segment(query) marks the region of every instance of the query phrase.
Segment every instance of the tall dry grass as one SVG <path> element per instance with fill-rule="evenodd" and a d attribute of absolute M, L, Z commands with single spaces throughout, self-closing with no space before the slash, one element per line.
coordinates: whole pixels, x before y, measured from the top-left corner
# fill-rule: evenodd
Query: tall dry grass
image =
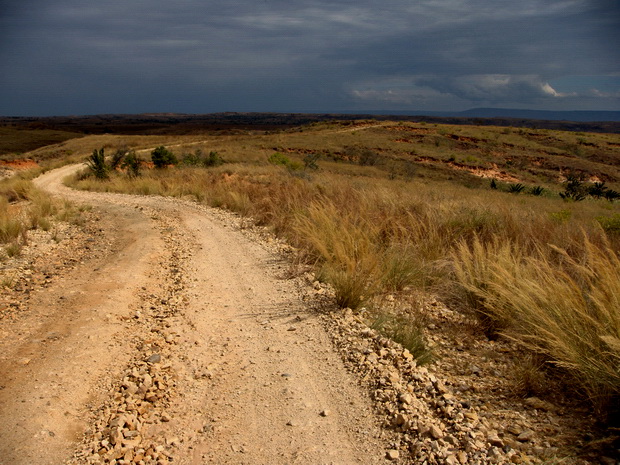
<path fill-rule="evenodd" d="M 71 204 L 55 199 L 39 189 L 30 181 L 17 177 L 4 180 L 0 182 L 0 243 L 5 256 L 14 256 L 20 254 L 22 247 L 28 242 L 28 231 L 35 229 L 49 230 L 54 220 L 77 221 L 78 212 Z"/>
<path fill-rule="evenodd" d="M 586 236 L 581 240 L 582 250 L 577 256 L 572 256 L 565 250 L 552 246 L 538 245 L 534 253 L 528 253 L 520 246 L 513 243 L 497 241 L 486 245 L 477 239 L 471 245 L 461 242 L 453 254 L 455 271 L 458 281 L 475 298 L 478 311 L 492 321 L 498 331 L 544 357 L 551 363 L 570 375 L 572 382 L 601 410 L 619 414 L 620 376 L 620 261 L 616 251 L 607 243 L 596 244 Z"/>

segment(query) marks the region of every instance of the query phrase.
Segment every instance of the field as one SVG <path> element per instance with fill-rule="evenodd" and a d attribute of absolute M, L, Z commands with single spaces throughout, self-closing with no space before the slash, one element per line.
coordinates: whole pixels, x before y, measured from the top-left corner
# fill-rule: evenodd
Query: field
<path fill-rule="evenodd" d="M 587 409 L 604 426 L 602 436 L 611 445 L 620 414 L 620 135 L 490 126 L 472 126 L 366 120 L 318 123 L 276 131 L 144 136 L 99 135 L 67 140 L 59 145 L 43 147 L 28 154 L 34 160 L 82 161 L 94 150 L 104 149 L 106 164 L 101 166 L 101 180 L 88 168 L 69 183 L 80 189 L 152 195 L 169 195 L 229 209 L 285 239 L 295 249 L 296 267 L 291 273 L 313 272 L 319 281 L 330 284 L 337 304 L 359 313 L 373 327 L 400 342 L 412 352 L 420 364 L 433 363 L 442 355 L 429 330 L 429 302 L 439 302 L 474 322 L 473 337 L 488 341 L 506 341 L 515 355 L 533 361 L 511 380 L 516 397 L 541 397 Z M 174 155 L 162 169 L 152 168 L 151 151 L 163 145 Z M 143 161 L 132 171 L 121 161 L 131 152 Z M 5 239 L 7 254 L 19 235 Z M 118 153 L 118 168 L 109 169 L 109 161 Z M 13 198 L 7 199 L 4 215 L 8 217 Z"/>

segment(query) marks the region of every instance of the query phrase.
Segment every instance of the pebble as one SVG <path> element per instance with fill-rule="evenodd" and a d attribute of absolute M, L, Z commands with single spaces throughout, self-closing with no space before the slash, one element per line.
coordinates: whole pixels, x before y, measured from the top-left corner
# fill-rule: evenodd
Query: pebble
<path fill-rule="evenodd" d="M 535 436 L 535 435 L 534 431 L 530 430 L 529 430 L 522 432 L 517 436 L 517 440 L 521 442 L 525 442 L 532 441 Z"/>
<path fill-rule="evenodd" d="M 159 354 L 154 354 L 149 357 L 148 356 L 147 362 L 150 363 L 160 363 L 161 361 L 161 355 Z"/>

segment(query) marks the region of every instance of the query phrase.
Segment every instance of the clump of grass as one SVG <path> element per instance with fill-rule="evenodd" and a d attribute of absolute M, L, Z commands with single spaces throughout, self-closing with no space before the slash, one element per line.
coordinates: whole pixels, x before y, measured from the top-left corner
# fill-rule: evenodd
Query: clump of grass
<path fill-rule="evenodd" d="M 370 289 L 371 282 L 368 275 L 359 270 L 343 269 L 334 269 L 329 267 L 323 272 L 327 282 L 331 284 L 334 289 L 336 305 L 341 308 L 349 308 L 355 310 L 360 308 L 369 301 L 372 293 Z"/>
<path fill-rule="evenodd" d="M 408 287 L 417 284 L 422 284 L 424 273 L 420 266 L 424 266 L 417 257 L 412 247 L 395 244 L 387 249 L 381 262 L 382 274 L 382 283 L 387 290 L 394 292 L 402 292 Z"/>
<path fill-rule="evenodd" d="M 45 231 L 50 231 L 53 218 L 61 219 L 76 216 L 71 205 L 55 200 L 48 194 L 36 188 L 31 181 L 21 180 L 5 180 L 0 183 L 0 244 L 7 244 L 4 250 L 6 255 L 10 257 L 20 255 L 22 246 L 27 243 L 27 231 L 38 228 Z M 16 199 L 20 200 L 11 202 L 10 199 Z M 15 192 L 19 192 L 17 198 Z"/>
<path fill-rule="evenodd" d="M 545 189 L 543 187 L 539 186 L 534 186 L 530 189 L 529 193 L 532 195 L 536 196 L 540 196 L 544 193 Z"/>
<path fill-rule="evenodd" d="M 395 315 L 385 312 L 380 312 L 373 317 L 371 327 L 383 335 L 399 343 L 412 354 L 418 365 L 423 365 L 428 364 L 435 360 L 435 353 L 426 341 L 421 324 L 412 318 L 402 315 Z"/>
<path fill-rule="evenodd" d="M 295 217 L 294 230 L 298 244 L 302 245 L 311 261 L 324 263 L 327 268 L 326 274 L 328 282 L 335 288 L 337 304 L 341 307 L 358 308 L 375 293 L 371 286 L 378 268 L 378 258 L 377 249 L 373 240 L 376 235 L 376 226 L 353 214 L 343 215 L 332 202 L 324 201 L 311 204 L 305 212 Z"/>
<path fill-rule="evenodd" d="M 21 255 L 22 249 L 22 245 L 18 242 L 17 241 L 9 244 L 5 246 L 4 250 L 6 254 L 9 258 L 16 257 L 20 255 Z"/>
<path fill-rule="evenodd" d="M 12 203 L 24 200 L 28 200 L 33 187 L 31 182 L 27 180 L 14 177 L 0 182 L 0 198 L 4 198 L 8 203 Z"/>
<path fill-rule="evenodd" d="M 461 243 L 454 257 L 456 275 L 461 285 L 477 299 L 480 312 L 501 323 L 501 332 L 531 350 L 542 355 L 557 367 L 569 375 L 578 391 L 584 393 L 589 401 L 603 413 L 620 397 L 620 259 L 607 243 L 596 244 L 584 236 L 582 243 L 582 256 L 572 257 L 563 249 L 539 246 L 535 254 L 527 255 L 515 244 L 497 244 L 492 247 L 484 247 L 478 240 L 471 246 Z"/>
<path fill-rule="evenodd" d="M 524 185 L 520 183 L 515 183 L 517 184 L 510 184 L 508 187 L 508 192 L 517 194 L 522 192 L 525 188 L 525 186 Z"/>

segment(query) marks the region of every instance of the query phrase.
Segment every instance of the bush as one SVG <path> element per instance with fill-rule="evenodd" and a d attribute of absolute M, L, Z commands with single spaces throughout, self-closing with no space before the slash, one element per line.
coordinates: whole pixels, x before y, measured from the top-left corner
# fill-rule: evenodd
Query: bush
<path fill-rule="evenodd" d="M 283 154 L 278 152 L 276 152 L 267 158 L 269 163 L 277 166 L 281 166 L 285 167 L 291 171 L 297 171 L 303 168 L 299 162 L 291 160 L 290 158 Z"/>
<path fill-rule="evenodd" d="M 105 163 L 104 147 L 99 150 L 95 149 L 91 155 L 86 162 L 91 174 L 92 174 L 98 179 L 104 180 L 109 178 L 108 172 L 108 168 Z"/>
<path fill-rule="evenodd" d="M 156 168 L 164 168 L 170 165 L 174 165 L 178 163 L 176 156 L 170 151 L 163 146 L 160 146 L 153 150 L 151 154 L 151 158 L 153 163 Z"/>
<path fill-rule="evenodd" d="M 313 154 L 308 154 L 304 156 L 303 160 L 304 166 L 305 169 L 318 170 L 318 167 L 319 168 L 317 163 L 320 158 L 320 154 L 316 153 L 311 153 Z"/>
<path fill-rule="evenodd" d="M 184 153 L 181 158 L 181 162 L 183 165 L 190 166 L 196 166 L 200 164 L 202 159 L 202 151 L 199 149 L 192 153 Z"/>
<path fill-rule="evenodd" d="M 222 158 L 217 152 L 213 151 L 211 151 L 207 157 L 202 162 L 205 167 L 214 167 L 219 166 L 225 163 L 225 162 Z"/>
<path fill-rule="evenodd" d="M 584 200 L 586 197 L 587 191 L 581 179 L 574 175 L 569 175 L 565 183 L 566 185 L 565 191 L 559 194 L 561 198 L 565 200 L 580 201 Z"/>
<path fill-rule="evenodd" d="M 126 171 L 129 177 L 134 178 L 138 177 L 140 175 L 141 161 L 133 150 L 126 154 L 123 161 L 122 166 Z"/>
<path fill-rule="evenodd" d="M 274 153 L 268 157 L 268 162 L 271 164 L 278 166 L 289 166 L 291 162 L 290 158 L 283 154 L 279 152 Z"/>
<path fill-rule="evenodd" d="M 359 155 L 359 164 L 362 166 L 372 166 L 376 165 L 379 159 L 379 155 L 375 152 L 369 149 L 365 148 L 360 150 Z"/>
<path fill-rule="evenodd" d="M 191 166 L 195 166 L 214 167 L 219 166 L 225 163 L 218 153 L 214 151 L 209 152 L 209 154 L 205 156 L 202 151 L 202 150 L 198 149 L 193 153 L 187 153 L 182 156 L 182 161 L 183 165 Z"/>
<path fill-rule="evenodd" d="M 110 161 L 109 166 L 110 170 L 115 170 L 120 167 L 121 167 L 123 161 L 128 152 L 129 151 L 125 148 L 119 148 L 113 155 L 111 160 Z"/>
<path fill-rule="evenodd" d="M 540 196 L 544 193 L 545 189 L 543 187 L 539 186 L 535 186 L 530 189 L 530 194 L 536 196 Z"/>
<path fill-rule="evenodd" d="M 606 190 L 604 194 L 605 199 L 611 202 L 620 199 L 620 192 L 618 192 L 614 190 L 608 189 L 610 190 Z"/>
<path fill-rule="evenodd" d="M 598 199 L 604 196 L 607 189 L 607 187 L 604 182 L 595 182 L 593 185 L 588 187 L 587 191 L 588 195 L 589 195 L 597 199 Z"/>
<path fill-rule="evenodd" d="M 525 187 L 523 184 L 519 183 L 515 184 L 510 184 L 508 187 L 508 192 L 517 194 L 522 192 L 525 188 Z"/>

